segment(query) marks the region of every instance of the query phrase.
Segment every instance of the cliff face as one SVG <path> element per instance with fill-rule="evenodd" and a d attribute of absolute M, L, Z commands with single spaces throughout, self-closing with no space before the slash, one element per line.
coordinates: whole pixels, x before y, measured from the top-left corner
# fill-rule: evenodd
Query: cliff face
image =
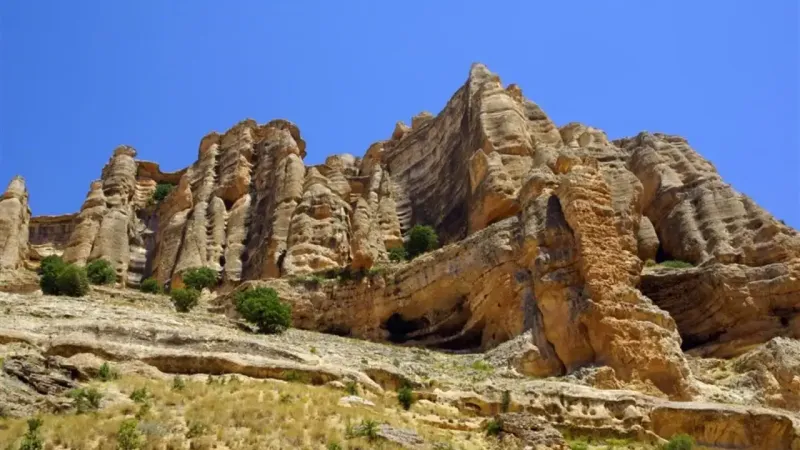
<path fill-rule="evenodd" d="M 147 275 L 172 286 L 180 286 L 182 272 L 204 265 L 218 271 L 228 291 L 246 280 L 264 280 L 293 302 L 296 325 L 377 340 L 394 340 L 444 348 L 489 349 L 511 339 L 524 339 L 524 372 L 541 376 L 562 374 L 590 364 L 610 365 L 620 379 L 645 381 L 676 399 L 693 395 L 689 372 L 681 347 L 708 356 L 732 356 L 777 336 L 800 338 L 800 239 L 796 231 L 782 224 L 722 181 L 713 166 L 678 137 L 646 133 L 613 142 L 600 130 L 573 122 L 559 128 L 515 85 L 506 86 L 483 65 L 474 65 L 466 82 L 436 117 L 426 113 L 414 117 L 410 127 L 399 122 L 389 139 L 371 145 L 362 158 L 336 154 L 317 167 L 304 165 L 305 144 L 296 125 L 280 119 L 261 125 L 247 119 L 223 134 L 212 133 L 201 140 L 196 163 L 176 173 L 162 173 L 155 163 L 136 160 L 132 147 L 117 147 L 70 226 L 63 253 L 65 260 L 81 264 L 99 257 L 111 261 L 123 283 L 134 286 Z M 0 204 L 0 263 L 18 268 L 27 244 L 27 196 L 16 179 Z M 403 244 L 403 236 L 415 223 L 434 226 L 446 247 L 402 265 L 388 264 L 388 251 Z M 347 283 L 326 282 L 316 289 L 288 283 L 284 278 L 341 268 L 362 271 L 379 267 L 378 274 Z M 642 269 L 646 260 L 680 259 L 698 266 L 692 270 Z M 150 200 L 158 182 L 174 184 L 174 190 L 158 205 Z M 51 235 L 31 226 L 37 245 Z M 218 307 L 230 311 L 229 297 L 222 296 Z"/>

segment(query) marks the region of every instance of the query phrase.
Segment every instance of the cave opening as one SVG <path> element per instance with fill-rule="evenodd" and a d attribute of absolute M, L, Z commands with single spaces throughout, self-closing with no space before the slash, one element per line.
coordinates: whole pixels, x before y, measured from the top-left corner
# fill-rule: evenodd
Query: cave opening
<path fill-rule="evenodd" d="M 663 244 L 659 236 L 659 245 L 657 250 L 655 262 L 658 263 L 662 263 L 666 261 L 673 260 L 673 257 L 664 249 Z"/>
<path fill-rule="evenodd" d="M 233 205 L 234 205 L 234 201 L 233 201 L 229 199 L 223 199 L 223 201 L 226 211 L 230 211 Z"/>
<path fill-rule="evenodd" d="M 409 340 L 409 334 L 425 328 L 429 326 L 429 322 L 426 318 L 422 318 L 407 320 L 401 314 L 396 312 L 389 317 L 386 321 L 384 327 L 389 333 L 389 341 L 397 343 L 402 343 Z"/>

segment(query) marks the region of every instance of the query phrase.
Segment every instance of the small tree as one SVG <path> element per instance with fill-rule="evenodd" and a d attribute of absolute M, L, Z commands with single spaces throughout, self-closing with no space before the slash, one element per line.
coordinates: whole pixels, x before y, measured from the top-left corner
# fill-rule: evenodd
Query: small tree
<path fill-rule="evenodd" d="M 430 226 L 416 225 L 411 229 L 408 240 L 406 243 L 405 248 L 409 259 L 412 259 L 422 254 L 437 249 L 439 244 L 437 235 L 434 229 Z"/>
<path fill-rule="evenodd" d="M 43 450 L 43 440 L 39 431 L 42 424 L 42 420 L 38 418 L 32 418 L 27 421 L 28 429 L 24 435 L 21 443 L 20 444 L 19 450 Z"/>
<path fill-rule="evenodd" d="M 395 262 L 401 262 L 407 260 L 407 253 L 405 247 L 397 247 L 395 248 L 391 248 L 388 253 L 390 261 Z"/>
<path fill-rule="evenodd" d="M 237 311 L 248 321 L 255 324 L 262 333 L 279 333 L 291 326 L 291 305 L 280 300 L 276 291 L 271 288 L 256 288 L 244 290 L 235 295 Z"/>
<path fill-rule="evenodd" d="M 89 282 L 86 271 L 83 267 L 82 267 L 71 264 L 63 268 L 58 275 L 56 282 L 57 290 L 60 295 L 65 295 L 75 297 L 80 297 L 86 295 L 89 291 Z"/>
<path fill-rule="evenodd" d="M 152 197 L 155 202 L 161 202 L 170 194 L 174 187 L 172 184 L 164 183 L 158 183 Z"/>
<path fill-rule="evenodd" d="M 143 444 L 143 435 L 138 429 L 138 421 L 135 419 L 126 419 L 121 424 L 117 434 L 117 450 L 139 450 Z"/>
<path fill-rule="evenodd" d="M 178 312 L 188 312 L 196 306 L 199 300 L 200 294 L 198 290 L 190 288 L 184 289 L 181 288 L 171 289 L 170 296 L 173 304 Z"/>
<path fill-rule="evenodd" d="M 59 295 L 57 281 L 59 273 L 66 267 L 66 265 L 60 256 L 51 255 L 46 257 L 41 261 L 39 270 L 40 276 L 40 286 L 44 294 L 49 295 Z"/>
<path fill-rule="evenodd" d="M 412 389 L 409 386 L 405 385 L 398 390 L 398 400 L 399 402 L 405 410 L 409 410 L 412 405 L 414 401 Z"/>
<path fill-rule="evenodd" d="M 105 285 L 112 284 L 117 281 L 117 276 L 116 272 L 109 261 L 102 259 L 97 259 L 86 265 L 86 270 L 89 281 L 93 284 L 98 285 Z"/>
<path fill-rule="evenodd" d="M 187 287 L 200 291 L 205 288 L 210 288 L 215 287 L 218 283 L 218 275 L 216 271 L 207 267 L 197 267 L 195 268 L 191 268 L 185 271 L 182 275 L 182 280 Z"/>
<path fill-rule="evenodd" d="M 152 278 L 147 278 L 140 283 L 140 289 L 142 292 L 149 293 L 158 294 L 162 292 L 162 288 L 156 279 Z"/>

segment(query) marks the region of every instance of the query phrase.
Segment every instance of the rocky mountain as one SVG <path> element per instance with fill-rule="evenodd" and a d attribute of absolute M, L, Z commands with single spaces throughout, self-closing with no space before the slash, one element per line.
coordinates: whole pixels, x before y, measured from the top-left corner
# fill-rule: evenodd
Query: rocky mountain
<path fill-rule="evenodd" d="M 178 172 L 164 173 L 155 162 L 137 160 L 134 148 L 119 146 L 91 186 L 79 213 L 64 216 L 31 218 L 23 178 L 14 178 L 0 201 L 0 267 L 7 272 L 29 270 L 47 254 L 61 254 L 66 261 L 81 264 L 101 258 L 113 263 L 120 286 L 136 287 L 144 277 L 153 277 L 166 286 L 180 286 L 186 269 L 204 266 L 218 271 L 221 280 L 211 310 L 234 316 L 231 293 L 252 285 L 269 285 L 293 303 L 294 322 L 297 327 L 381 342 L 391 341 L 451 351 L 511 352 L 507 360 L 519 373 L 540 377 L 569 375 L 588 367 L 609 366 L 619 383 L 642 386 L 680 401 L 698 396 L 693 358 L 735 358 L 775 338 L 787 338 L 791 347 L 800 339 L 800 235 L 724 182 L 713 166 L 680 137 L 648 132 L 611 142 L 602 131 L 576 122 L 559 127 L 514 84 L 504 87 L 497 75 L 478 63 L 438 116 L 423 113 L 413 118 L 410 126 L 398 122 L 389 139 L 372 144 L 361 157 L 333 154 L 321 165 L 305 166 L 306 145 L 297 126 L 282 119 L 262 124 L 246 119 L 224 133 L 211 133 L 201 139 L 196 162 Z M 444 246 L 405 263 L 390 262 L 389 251 L 401 247 L 410 229 L 418 223 L 434 227 Z M 783 405 L 795 410 L 800 374 L 774 382 L 789 395 Z M 305 282 L 327 270 L 358 274 L 352 280 Z M 162 202 L 152 200 L 159 183 L 175 186 Z M 683 269 L 661 263 L 683 260 Z"/>

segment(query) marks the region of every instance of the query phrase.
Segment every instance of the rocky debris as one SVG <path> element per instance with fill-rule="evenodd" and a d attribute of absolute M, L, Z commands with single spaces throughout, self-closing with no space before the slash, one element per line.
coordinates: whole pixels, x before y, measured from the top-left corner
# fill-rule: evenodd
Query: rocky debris
<path fill-rule="evenodd" d="M 501 425 L 503 432 L 513 434 L 521 440 L 523 445 L 532 450 L 567 450 L 569 448 L 561 433 L 549 423 L 541 417 L 530 414 L 520 413 L 505 413 L 498 416 L 498 421 Z"/>
<path fill-rule="evenodd" d="M 385 424 L 381 424 L 378 429 L 377 436 L 383 439 L 396 444 L 403 448 L 412 449 L 421 449 L 425 442 L 423 438 L 419 436 L 415 431 L 393 427 Z"/>
<path fill-rule="evenodd" d="M 352 395 L 347 396 L 343 397 L 339 400 L 339 404 L 345 406 L 363 406 L 372 407 L 376 405 L 371 401 L 358 396 Z"/>
<path fill-rule="evenodd" d="M 20 176 L 16 176 L 10 182 L 5 192 L 0 197 L 0 270 L 17 269 L 22 268 L 27 257 L 28 251 L 29 224 L 31 213 L 28 204 L 28 194 L 24 179 Z"/>
<path fill-rule="evenodd" d="M 716 381 L 720 384 L 728 386 L 731 390 L 746 395 L 750 392 L 758 403 L 800 412 L 800 341 L 794 339 L 774 338 L 765 344 L 759 346 L 729 362 L 727 372 L 729 378 Z"/>
<path fill-rule="evenodd" d="M 62 411 L 69 407 L 69 402 L 63 395 L 69 390 L 78 386 L 71 375 L 70 370 L 60 365 L 56 359 L 43 356 L 34 352 L 28 351 L 10 355 L 4 359 L 0 373 L 0 417 L 9 416 L 15 417 L 32 416 L 39 410 L 54 411 Z"/>

